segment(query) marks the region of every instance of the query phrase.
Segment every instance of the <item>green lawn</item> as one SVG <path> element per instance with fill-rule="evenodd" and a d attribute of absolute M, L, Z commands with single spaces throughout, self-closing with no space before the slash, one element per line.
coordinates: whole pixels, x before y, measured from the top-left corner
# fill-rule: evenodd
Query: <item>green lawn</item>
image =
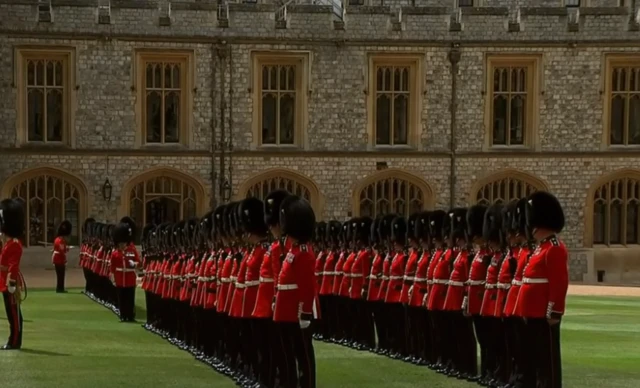
<path fill-rule="evenodd" d="M 66 294 L 58 294 L 45 290 L 32 291 L 23 307 L 25 318 L 24 349 L 20 352 L 0 352 L 0 373 L 3 388 L 36 388 L 179 387 L 235 387 L 231 381 L 137 325 L 119 323 L 113 314 L 76 291 Z M 563 324 L 564 379 L 566 387 L 623 388 L 640 388 L 640 298 L 571 297 L 569 301 L 569 313 Z M 318 342 L 316 347 L 319 388 L 352 388 L 475 387 L 477 386 L 440 376 L 426 368 L 411 365 L 370 354 Z M 4 316 L 0 321 L 0 335 L 4 336 L 8 331 Z M 142 293 L 138 293 L 138 306 L 144 306 Z"/>

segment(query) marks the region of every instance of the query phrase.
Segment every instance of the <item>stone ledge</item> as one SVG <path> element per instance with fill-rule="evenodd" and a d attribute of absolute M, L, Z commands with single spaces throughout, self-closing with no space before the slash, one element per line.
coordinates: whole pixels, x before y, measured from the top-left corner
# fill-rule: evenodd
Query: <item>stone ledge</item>
<path fill-rule="evenodd" d="M 347 14 L 351 14 L 371 15 L 374 14 L 392 14 L 391 7 L 389 6 L 360 6 L 348 8 Z"/>
<path fill-rule="evenodd" d="M 463 15 L 480 16 L 508 16 L 510 10 L 506 7 L 462 7 L 461 10 Z"/>
<path fill-rule="evenodd" d="M 521 7 L 521 14 L 524 16 L 567 16 L 568 14 L 567 8 L 563 7 Z"/>
<path fill-rule="evenodd" d="M 293 5 L 287 6 L 287 11 L 291 13 L 299 13 L 320 14 L 333 14 L 333 7 L 331 6 L 320 5 L 302 4 Z"/>
<path fill-rule="evenodd" d="M 228 4 L 229 11 L 250 12 L 275 12 L 279 7 L 275 4 L 251 4 L 233 3 Z"/>
<path fill-rule="evenodd" d="M 403 15 L 448 15 L 451 11 L 446 7 L 422 7 L 406 6 L 401 8 Z M 351 13 L 351 10 L 348 11 Z"/>

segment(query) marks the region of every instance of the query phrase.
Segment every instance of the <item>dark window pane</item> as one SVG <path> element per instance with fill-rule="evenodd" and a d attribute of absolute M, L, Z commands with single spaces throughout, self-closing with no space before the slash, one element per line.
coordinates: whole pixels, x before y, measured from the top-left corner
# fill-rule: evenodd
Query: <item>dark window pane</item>
<path fill-rule="evenodd" d="M 611 100 L 610 119 L 610 140 L 611 144 L 617 145 L 624 144 L 624 130 L 625 108 L 625 99 L 621 96 L 616 96 Z"/>
<path fill-rule="evenodd" d="M 506 145 L 507 143 L 506 135 L 507 113 L 507 100 L 505 96 L 498 96 L 494 97 L 493 114 L 493 145 Z"/>
<path fill-rule="evenodd" d="M 44 86 L 45 72 L 45 68 L 44 61 L 39 60 L 37 61 L 36 62 L 36 81 L 35 85 L 42 86 Z"/>
<path fill-rule="evenodd" d="M 629 102 L 629 112 L 628 135 L 628 144 L 636 145 L 640 144 L 640 95 L 634 95 Z"/>
<path fill-rule="evenodd" d="M 63 101 L 62 90 L 58 89 L 52 89 L 47 91 L 47 141 L 56 142 L 62 141 L 63 111 Z"/>
<path fill-rule="evenodd" d="M 28 141 L 44 141 L 44 95 L 42 90 L 36 89 L 30 89 L 28 92 L 28 105 L 27 109 L 28 119 Z"/>
<path fill-rule="evenodd" d="M 391 101 L 387 95 L 378 95 L 376 103 L 376 145 L 391 145 L 390 110 Z"/>
<path fill-rule="evenodd" d="M 605 231 L 607 226 L 606 213 L 606 206 L 601 202 L 596 202 L 594 205 L 593 230 L 593 244 L 605 244 Z"/>
<path fill-rule="evenodd" d="M 27 65 L 27 86 L 31 86 L 35 85 L 36 75 L 36 65 L 34 61 L 29 61 Z"/>
<path fill-rule="evenodd" d="M 55 86 L 63 86 L 64 73 L 63 72 L 63 66 L 62 62 L 58 61 L 55 63 L 54 72 L 55 70 L 54 80 Z"/>
<path fill-rule="evenodd" d="M 151 64 L 147 64 L 146 69 L 146 75 L 145 80 L 146 78 L 146 83 L 145 88 L 153 88 L 154 86 L 154 66 Z"/>
<path fill-rule="evenodd" d="M 165 120 L 164 126 L 165 130 L 165 143 L 175 143 L 179 142 L 179 129 L 180 107 L 180 92 L 170 92 L 165 95 L 165 112 L 164 116 Z"/>
<path fill-rule="evenodd" d="M 159 92 L 148 92 L 146 99 L 146 130 L 147 142 L 152 143 L 158 143 L 162 141 L 161 134 L 161 123 L 162 119 L 161 106 L 161 97 Z"/>
<path fill-rule="evenodd" d="M 45 67 L 45 74 L 46 86 L 54 86 L 54 62 L 52 61 L 47 61 Z"/>
<path fill-rule="evenodd" d="M 510 121 L 510 134 L 509 145 L 520 145 L 524 144 L 524 137 L 526 113 L 526 97 L 518 95 L 512 98 L 510 106 L 511 110 Z"/>
<path fill-rule="evenodd" d="M 638 204 L 634 202 L 630 202 L 627 206 L 626 232 L 626 244 L 638 244 Z"/>
<path fill-rule="evenodd" d="M 276 99 L 273 94 L 264 94 L 262 98 L 262 144 L 276 144 L 276 128 L 277 106 Z"/>
<path fill-rule="evenodd" d="M 394 103 L 394 127 L 393 131 L 394 139 L 394 144 L 407 145 L 408 121 L 409 112 L 408 105 L 408 95 L 396 95 Z"/>
<path fill-rule="evenodd" d="M 610 244 L 620 244 L 622 241 L 622 230 L 621 226 L 622 222 L 622 206 L 620 202 L 615 202 L 610 204 L 610 215 L 611 219 L 610 228 Z"/>
<path fill-rule="evenodd" d="M 295 109 L 295 95 L 288 93 L 280 96 L 280 144 L 294 144 L 294 131 Z"/>

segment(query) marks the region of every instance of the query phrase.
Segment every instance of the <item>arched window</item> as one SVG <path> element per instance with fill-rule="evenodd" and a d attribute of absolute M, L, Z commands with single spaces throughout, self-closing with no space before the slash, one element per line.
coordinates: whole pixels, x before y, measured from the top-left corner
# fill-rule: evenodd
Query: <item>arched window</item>
<path fill-rule="evenodd" d="M 469 202 L 484 205 L 489 205 L 497 203 L 506 204 L 515 199 L 525 198 L 535 191 L 546 190 L 546 184 L 539 179 L 529 174 L 514 170 L 505 170 L 489 176 L 476 182 L 471 191 L 472 197 Z"/>
<path fill-rule="evenodd" d="M 10 178 L 4 185 L 2 195 L 20 199 L 24 202 L 26 220 L 25 225 L 26 229 L 23 243 L 28 246 L 52 244 L 56 236 L 57 228 L 62 221 L 67 220 L 72 223 L 72 232 L 68 240 L 68 244 L 77 245 L 81 238 L 81 224 L 86 216 L 87 189 L 83 182 L 78 178 L 64 171 L 46 167 L 48 168 L 38 168 L 22 172 Z"/>
<path fill-rule="evenodd" d="M 433 193 L 429 185 L 419 177 L 405 171 L 396 169 L 388 169 L 374 174 L 364 179 L 356 188 L 354 192 L 354 216 L 364 216 L 375 217 L 381 214 L 394 213 L 407 216 L 417 211 L 432 207 L 434 202 Z"/>
<path fill-rule="evenodd" d="M 260 172 L 246 180 L 240 187 L 238 191 L 239 198 L 255 197 L 264 200 L 267 195 L 272 191 L 280 189 L 285 190 L 308 200 L 313 208 L 317 219 L 321 219 L 322 214 L 323 198 L 316 183 L 309 178 L 293 170 L 277 168 Z"/>
<path fill-rule="evenodd" d="M 631 176 L 621 177 L 610 179 L 596 187 L 592 197 L 593 203 L 593 244 L 612 245 L 631 245 L 640 243 L 640 176 Z"/>
<path fill-rule="evenodd" d="M 140 231 L 145 224 L 159 224 L 165 222 L 175 222 L 200 215 L 203 211 L 205 193 L 203 185 L 197 180 L 177 170 L 166 168 L 157 168 L 134 177 L 124 185 L 122 200 L 126 201 L 124 213 L 130 215 L 136 223 Z"/>

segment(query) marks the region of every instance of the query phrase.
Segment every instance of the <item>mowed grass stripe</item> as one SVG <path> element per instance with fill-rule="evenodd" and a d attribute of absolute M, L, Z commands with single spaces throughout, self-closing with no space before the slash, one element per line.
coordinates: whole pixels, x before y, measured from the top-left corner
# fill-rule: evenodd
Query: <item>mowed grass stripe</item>
<path fill-rule="evenodd" d="M 147 332 L 138 325 L 119 323 L 111 312 L 75 291 L 68 294 L 56 294 L 51 290 L 33 290 L 24 306 L 25 316 L 25 351 L 0 353 L 0 368 L 4 381 L 10 381 L 12 388 L 108 388 L 116 386 L 143 388 L 168 387 L 234 387 L 232 382 L 156 336 Z M 564 387 L 640 388 L 640 324 L 640 299 L 624 297 L 593 297 L 577 296 L 569 298 L 567 315 L 563 323 Z M 438 375 L 428 369 L 325 343 L 316 343 L 318 388 L 411 388 L 426 387 L 461 388 L 478 386 Z M 138 319 L 145 319 L 143 292 L 137 292 Z M 0 336 L 8 332 L 6 320 L 0 320 Z"/>

